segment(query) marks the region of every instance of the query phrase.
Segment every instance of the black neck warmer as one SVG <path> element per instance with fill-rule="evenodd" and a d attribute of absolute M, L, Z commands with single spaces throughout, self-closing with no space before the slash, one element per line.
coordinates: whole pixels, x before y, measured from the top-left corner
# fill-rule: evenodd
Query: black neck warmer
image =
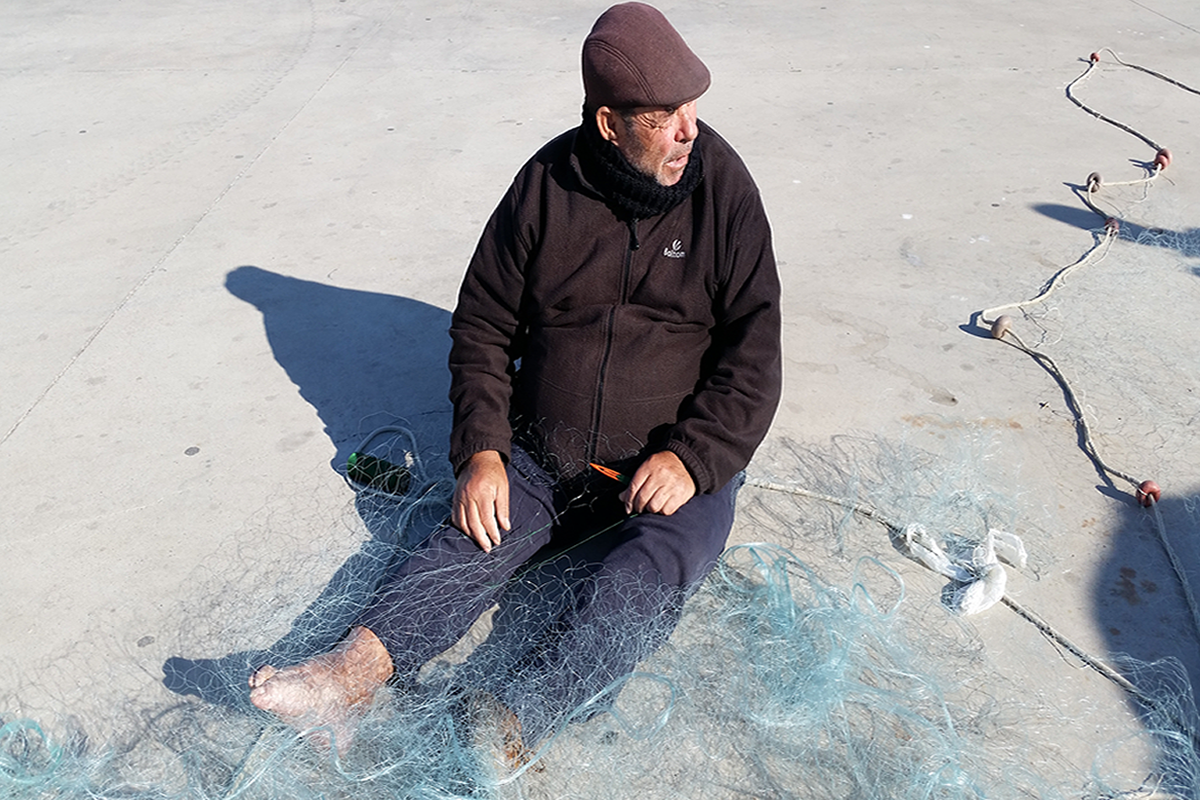
<path fill-rule="evenodd" d="M 602 192 L 619 218 L 627 220 L 641 220 L 667 212 L 687 198 L 698 185 L 703 176 L 703 167 L 698 138 L 693 144 L 688 163 L 679 181 L 671 186 L 662 185 L 654 178 L 636 169 L 615 146 L 600 135 L 593 116 L 585 110 L 579 138 L 580 143 L 579 152 L 580 162 L 587 178 Z"/>

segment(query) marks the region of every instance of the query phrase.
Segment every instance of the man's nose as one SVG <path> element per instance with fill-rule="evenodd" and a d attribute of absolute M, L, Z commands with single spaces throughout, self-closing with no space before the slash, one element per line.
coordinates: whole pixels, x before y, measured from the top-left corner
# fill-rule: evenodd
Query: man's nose
<path fill-rule="evenodd" d="M 697 138 L 698 131 L 696 105 L 694 101 L 677 108 L 677 112 L 680 116 L 680 121 L 676 136 L 676 140 L 680 142 L 690 142 Z"/>

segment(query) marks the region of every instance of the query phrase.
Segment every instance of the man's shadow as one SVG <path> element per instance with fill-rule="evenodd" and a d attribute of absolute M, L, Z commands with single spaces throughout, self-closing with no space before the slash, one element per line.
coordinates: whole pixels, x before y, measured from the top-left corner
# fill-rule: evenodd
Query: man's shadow
<path fill-rule="evenodd" d="M 286 634 L 268 648 L 236 652 L 216 659 L 169 658 L 163 665 L 165 686 L 171 691 L 250 712 L 248 677 L 262 665 L 289 666 L 333 649 L 372 600 L 385 576 L 448 516 L 448 504 L 424 498 L 448 498 L 454 484 L 447 460 L 426 443 L 444 447 L 449 437 L 451 409 L 448 399 L 449 312 L 418 301 L 389 295 L 344 289 L 281 275 L 245 265 L 228 273 L 225 287 L 260 311 L 274 356 L 305 399 L 315 407 L 337 452 L 332 467 L 344 476 L 347 455 L 361 447 L 369 433 L 382 430 L 363 450 L 400 462 L 407 445 L 414 453 L 411 487 L 400 498 L 356 488 L 355 508 L 373 535 L 338 570 L 317 598 L 295 619 Z M 560 613 L 574 600 L 573 587 L 587 576 L 618 534 L 616 530 L 564 551 L 551 544 L 502 594 L 489 637 L 461 668 L 466 680 L 492 684 L 542 643 Z M 400 420 L 414 433 L 414 441 L 387 428 Z"/>
<path fill-rule="evenodd" d="M 301 394 L 316 409 L 337 452 L 331 466 L 344 476 L 347 457 L 378 427 L 399 423 L 413 432 L 415 443 L 389 430 L 369 443 L 367 450 L 398 462 L 416 444 L 434 443 L 434 450 L 448 442 L 451 414 L 448 393 L 449 312 L 423 302 L 385 294 L 352 290 L 289 277 L 249 265 L 229 271 L 225 284 L 230 293 L 259 310 L 273 355 Z M 247 679 L 262 664 L 284 665 L 297 663 L 336 645 L 368 602 L 391 565 L 446 517 L 445 504 L 416 499 L 447 497 L 447 483 L 452 481 L 446 461 L 424 447 L 426 458 L 413 463 L 413 482 L 405 498 L 398 500 L 373 492 L 357 492 L 356 508 L 372 535 L 339 569 L 317 599 L 294 621 L 290 631 L 267 649 L 234 653 L 218 659 L 169 658 L 164 665 L 164 684 L 172 691 L 235 707 L 249 708 Z"/>
<path fill-rule="evenodd" d="M 323 421 L 326 433 L 337 450 L 333 464 L 338 469 L 365 436 L 364 423 L 382 414 L 405 420 L 421 442 L 444 442 L 448 436 L 451 410 L 447 397 L 450 312 L 416 300 L 385 294 L 346 289 L 286 276 L 245 265 L 228 272 L 225 284 L 230 293 L 255 307 L 262 314 L 265 331 L 275 359 Z"/>

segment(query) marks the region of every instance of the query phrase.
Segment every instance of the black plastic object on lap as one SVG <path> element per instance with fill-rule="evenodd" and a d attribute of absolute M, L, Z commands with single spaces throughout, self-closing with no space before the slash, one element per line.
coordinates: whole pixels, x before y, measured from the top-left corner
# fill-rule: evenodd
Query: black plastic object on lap
<path fill-rule="evenodd" d="M 393 495 L 405 495 L 410 487 L 411 475 L 407 466 L 397 465 L 379 458 L 361 453 L 356 451 L 350 454 L 347 460 L 347 474 L 351 481 L 374 490 Z"/>

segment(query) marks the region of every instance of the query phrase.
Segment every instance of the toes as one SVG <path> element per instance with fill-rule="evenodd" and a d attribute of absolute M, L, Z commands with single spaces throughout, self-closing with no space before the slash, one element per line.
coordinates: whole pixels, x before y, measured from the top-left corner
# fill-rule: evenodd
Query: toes
<path fill-rule="evenodd" d="M 269 685 L 254 687 L 250 693 L 250 699 L 252 704 L 261 710 L 268 711 L 274 711 L 273 693 Z"/>
<path fill-rule="evenodd" d="M 281 685 L 279 680 L 270 680 L 277 672 L 272 669 L 270 673 L 266 675 L 256 682 L 252 677 L 251 682 L 250 699 L 252 704 L 261 710 L 274 712 L 282 717 L 289 711 L 289 694 L 287 685 Z"/>
<path fill-rule="evenodd" d="M 272 665 L 264 665 L 254 672 L 249 679 L 249 684 L 253 689 L 261 686 L 278 672 Z"/>

